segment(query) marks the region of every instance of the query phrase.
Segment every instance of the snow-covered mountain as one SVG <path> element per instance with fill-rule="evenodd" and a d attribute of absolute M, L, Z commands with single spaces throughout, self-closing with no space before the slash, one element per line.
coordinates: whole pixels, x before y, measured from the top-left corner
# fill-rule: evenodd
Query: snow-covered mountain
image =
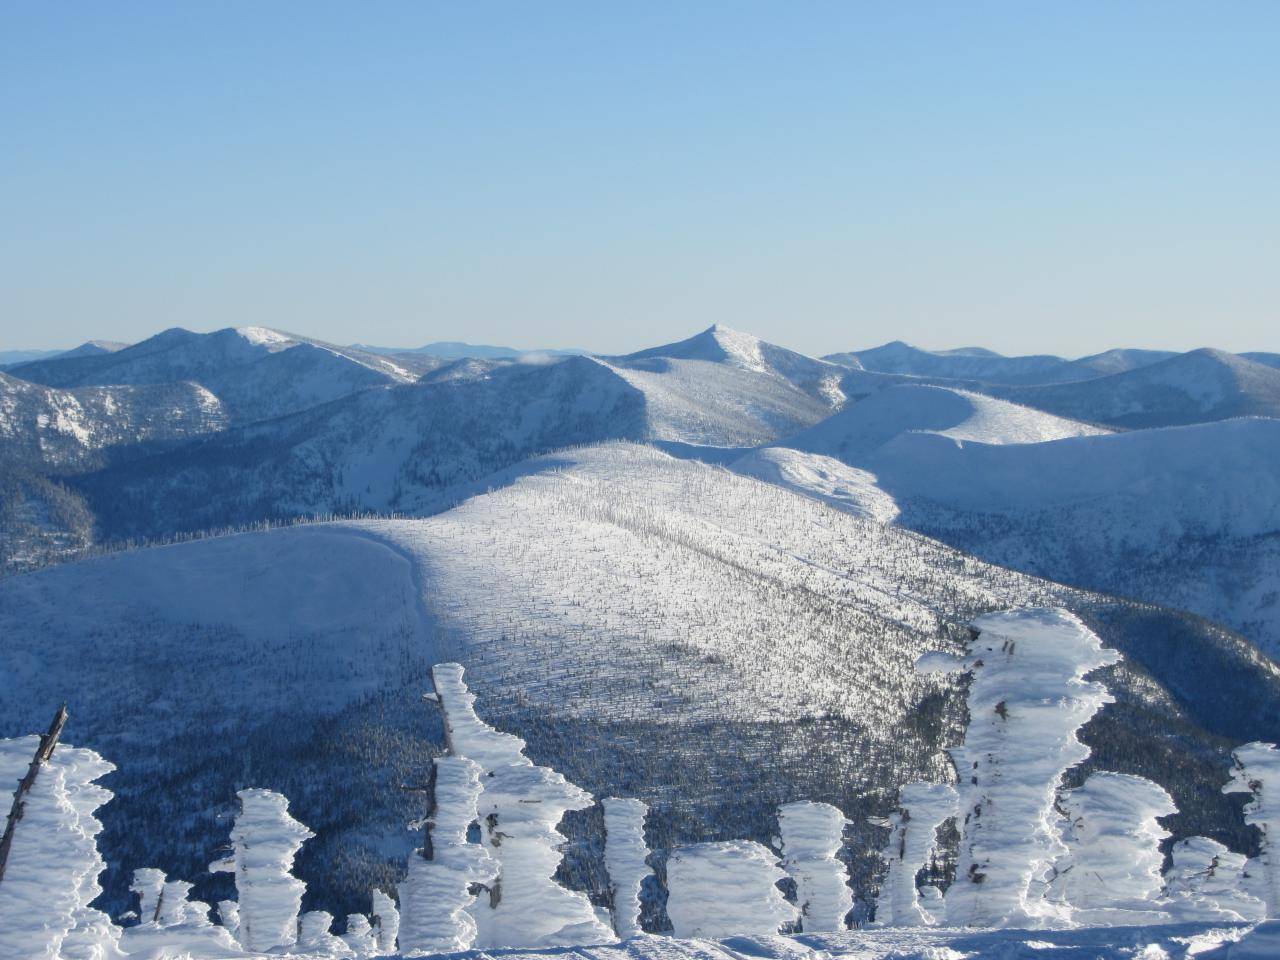
<path fill-rule="evenodd" d="M 222 429 L 227 422 L 222 403 L 210 391 L 191 381 L 139 386 L 84 387 L 69 389 L 48 388 L 0 372 L 0 455 L 9 467 L 21 462 L 29 468 L 68 473 L 103 463 L 104 453 L 112 449 L 196 437 Z"/>
<path fill-rule="evenodd" d="M 242 327 L 201 334 L 175 328 L 128 347 L 108 352 L 62 356 L 13 367 L 9 373 L 26 380 L 56 387 L 159 384 L 193 380 L 217 396 L 232 422 L 249 422 L 295 412 L 374 386 L 410 382 L 416 377 L 408 368 L 391 360 L 260 327 Z"/>
<path fill-rule="evenodd" d="M 413 839 L 404 824 L 423 815 L 423 793 L 413 790 L 442 742 L 438 716 L 419 702 L 427 665 L 447 659 L 463 664 L 485 720 L 528 740 L 528 755 L 598 795 L 638 796 L 650 804 L 649 839 L 658 849 L 689 840 L 772 837 L 776 803 L 796 798 L 834 803 L 854 821 L 845 845 L 856 879 L 866 875 L 882 837 L 865 820 L 888 812 L 907 778 L 946 779 L 949 767 L 941 748 L 956 741 L 964 706 L 962 682 L 917 674 L 913 663 L 926 650 L 962 650 L 973 615 L 1010 606 L 1053 604 L 1072 608 L 1128 659 L 1102 673 L 1117 698 L 1082 734 L 1096 749 L 1091 765 L 1149 776 L 1168 788 L 1183 809 L 1172 828 L 1241 845 L 1248 837 L 1236 806 L 1215 790 L 1225 775 L 1224 744 L 1280 733 L 1280 672 L 1243 640 L 1203 621 L 1068 589 L 990 566 L 906 531 L 854 516 L 766 483 L 629 444 L 603 444 L 533 460 L 491 481 L 497 487 L 431 519 L 320 524 L 132 552 L 0 581 L 0 625 L 13 681 L 0 686 L 0 736 L 33 728 L 71 690 L 75 739 L 116 759 L 115 800 L 103 809 L 110 903 L 122 904 L 126 871 L 149 864 L 197 881 L 198 895 L 219 900 L 225 875 L 207 876 L 208 851 L 227 831 L 220 816 L 239 785 L 286 792 L 296 815 L 318 833 L 298 863 L 319 905 L 338 913 L 367 908 L 369 887 L 397 879 Z M 565 820 L 569 882 L 599 893 L 599 824 L 589 815 Z"/>
<path fill-rule="evenodd" d="M 1115 349 L 1073 360 L 1050 355 L 1039 355 L 1008 357 L 986 349 L 973 347 L 941 351 L 928 351 L 897 341 L 870 350 L 827 355 L 826 359 L 852 368 L 890 374 L 995 384 L 1044 384 L 1080 381 L 1135 369 L 1176 356 L 1175 352 L 1135 349 Z"/>
<path fill-rule="evenodd" d="M 930 385 L 905 384 L 892 386 L 849 405 L 821 422 L 782 441 L 789 448 L 826 455 L 853 464 L 887 442 L 906 432 L 931 432 L 958 441 L 973 441 L 991 444 L 1033 443 L 1073 436 L 1096 435 L 1110 431 L 973 392 Z"/>
<path fill-rule="evenodd" d="M 298 414 L 233 430 L 214 440 L 85 479 L 82 485 L 107 536 L 163 536 L 186 530 L 317 513 L 364 511 L 431 512 L 450 503 L 456 488 L 523 459 L 563 446 L 624 439 L 738 446 L 769 441 L 823 419 L 841 400 L 838 368 L 720 327 L 678 344 L 623 358 L 570 357 L 526 362 L 463 360 L 429 373 L 415 384 L 364 392 Z"/>
<path fill-rule="evenodd" d="M 86 355 L 95 355 L 117 351 L 129 345 L 121 342 L 102 340 L 90 340 L 74 348 L 67 350 L 16 350 L 0 351 L 0 369 L 7 369 L 18 365 L 46 359 Z"/>
<path fill-rule="evenodd" d="M 840 385 L 846 371 L 834 364 L 799 354 L 718 324 L 689 339 L 619 357 L 599 358 L 645 396 L 652 439 L 718 446 L 743 446 L 767 442 L 819 421 L 846 400 Z"/>
<path fill-rule="evenodd" d="M 353 344 L 351 349 L 384 356 L 397 357 L 424 355 L 445 360 L 473 359 L 490 360 L 516 360 L 531 356 L 560 356 L 583 355 L 586 351 L 575 349 L 520 349 L 504 346 L 470 343 L 459 341 L 438 341 L 414 348 L 402 348 Z"/>
<path fill-rule="evenodd" d="M 1280 417 L 1280 370 L 1220 350 L 1200 349 L 1128 371 L 1081 382 L 1028 387 L 994 388 L 990 393 L 1066 417 L 1131 429 L 1192 424 L 1243 416 Z"/>
<path fill-rule="evenodd" d="M 893 420 L 883 412 L 900 413 L 904 405 L 888 402 L 897 391 L 938 391 L 931 387 L 897 387 L 865 400 L 796 438 L 804 457 L 834 456 L 861 479 L 855 484 L 846 480 L 845 497 L 855 511 L 898 515 L 896 521 L 991 561 L 1053 579 L 1191 610 L 1239 629 L 1274 654 L 1280 647 L 1280 421 L 1262 418 L 1229 420 L 1185 427 L 1077 437 L 1018 443 L 1001 442 L 998 431 L 958 436 L 942 431 L 904 429 L 887 440 Z M 829 499 L 829 485 L 794 479 L 787 485 Z M 759 475 L 759 453 L 744 458 L 733 468 Z M 840 423 L 887 428 L 840 432 L 834 428 Z M 861 420 L 854 416 L 863 404 L 875 404 Z"/>
<path fill-rule="evenodd" d="M 897 340 L 868 350 L 827 355 L 826 359 L 855 368 L 876 372 L 997 383 L 1053 382 L 1069 363 L 1060 357 L 1044 355 L 1038 356 L 1006 357 L 984 348 L 964 348 L 942 351 L 928 351 Z"/>

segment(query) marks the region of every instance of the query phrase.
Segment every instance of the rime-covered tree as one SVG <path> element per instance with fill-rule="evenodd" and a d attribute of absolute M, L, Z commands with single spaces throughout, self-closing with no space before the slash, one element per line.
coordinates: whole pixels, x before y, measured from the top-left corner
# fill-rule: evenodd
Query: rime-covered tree
<path fill-rule="evenodd" d="M 291 946 L 297 939 L 297 920 L 306 886 L 291 874 L 294 859 L 303 842 L 315 835 L 288 814 L 288 799 L 274 791 L 252 788 L 238 791 L 241 809 L 235 819 L 231 834 L 233 849 L 231 857 L 210 865 L 211 872 L 234 872 L 239 904 L 238 940 L 247 950 L 263 952 Z"/>
<path fill-rule="evenodd" d="M 648 808 L 641 800 L 627 798 L 607 798 L 602 801 L 604 812 L 605 838 L 605 864 L 609 877 L 614 930 L 621 939 L 640 934 L 641 889 L 645 879 L 653 874 L 647 860 L 650 852 L 644 836 L 644 823 Z"/>
<path fill-rule="evenodd" d="M 1231 779 L 1223 789 L 1226 793 L 1248 793 L 1251 799 L 1245 808 L 1245 820 L 1257 828 L 1260 834 L 1260 851 L 1258 857 L 1246 864 L 1246 870 L 1254 879 L 1254 892 L 1264 901 L 1267 918 L 1280 918 L 1280 753 L 1275 744 L 1255 742 L 1233 749 L 1235 763 L 1231 772 Z"/>
<path fill-rule="evenodd" d="M 970 720 L 963 745 L 950 750 L 958 775 L 961 840 L 956 878 L 946 894 L 947 923 L 985 927 L 1050 925 L 1069 922 L 1070 908 L 1045 898 L 1054 861 L 1066 853 L 1055 804 L 1064 773 L 1089 755 L 1089 749 L 1078 740 L 1076 733 L 1110 698 L 1104 685 L 1083 679 L 1089 672 L 1119 660 L 1075 615 L 1058 607 L 991 613 L 972 621 L 973 635 L 965 660 L 927 654 L 918 667 L 926 672 L 962 668 L 972 673 L 968 696 Z"/>
<path fill-rule="evenodd" d="M 796 904 L 800 911 L 801 930 L 807 933 L 845 930 L 845 919 L 853 905 L 852 891 L 849 887 L 847 866 L 835 856 L 843 845 L 843 833 L 848 821 L 839 809 L 829 804 L 804 801 L 782 804 L 778 811 L 782 867 L 796 884 Z"/>
<path fill-rule="evenodd" d="M 786 877 L 777 858 L 767 847 L 753 841 L 739 840 L 693 844 L 676 848 L 667 861 L 668 914 L 677 937 L 726 937 L 736 935 L 775 935 L 782 925 L 792 923 L 799 918 L 799 911 L 782 896 L 776 883 Z"/>
<path fill-rule="evenodd" d="M 915 782 L 903 786 L 899 792 L 898 807 L 880 824 L 890 828 L 890 835 L 881 855 L 888 865 L 888 871 L 882 883 L 876 903 L 876 923 L 888 926 L 918 926 L 938 923 L 945 919 L 938 914 L 944 911 L 943 900 L 924 902 L 916 885 L 917 873 L 927 865 L 937 845 L 937 828 L 956 813 L 957 792 L 950 784 Z"/>

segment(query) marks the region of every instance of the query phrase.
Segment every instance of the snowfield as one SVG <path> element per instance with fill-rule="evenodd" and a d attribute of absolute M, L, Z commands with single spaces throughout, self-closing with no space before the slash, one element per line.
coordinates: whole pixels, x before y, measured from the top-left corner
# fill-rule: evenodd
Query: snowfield
<path fill-rule="evenodd" d="M 773 804 L 794 799 L 832 803 L 853 821 L 844 844 L 856 880 L 867 883 L 884 834 L 865 819 L 891 812 L 895 783 L 944 779 L 963 710 L 956 681 L 918 676 L 914 663 L 926 651 L 960 651 L 972 616 L 1010 606 L 1064 605 L 1082 612 L 1134 665 L 1113 668 L 1109 682 L 1123 712 L 1101 714 L 1089 738 L 1143 745 L 1110 752 L 1110 764 L 1162 780 L 1185 811 L 1185 831 L 1237 842 L 1239 810 L 1200 786 L 1228 763 L 1221 740 L 1273 739 L 1279 730 L 1280 676 L 1241 640 L 1156 610 L 1093 597 L 982 563 L 933 542 L 760 481 L 627 443 L 568 450 L 530 462 L 495 487 L 436 517 L 301 526 L 137 551 L 0 581 L 0 624 L 14 681 L 0 687 L 0 733 L 22 733 L 44 722 L 48 706 L 76 689 L 76 738 L 119 762 L 115 801 L 104 810 L 107 894 L 119 904 L 130 869 L 156 865 L 195 879 L 237 788 L 249 785 L 279 790 L 319 837 L 301 854 L 299 872 L 333 914 L 353 913 L 368 888 L 393 879 L 414 841 L 401 825 L 422 815 L 419 796 L 392 787 L 414 782 L 444 736 L 418 700 L 431 662 L 463 663 L 487 722 L 523 737 L 534 762 L 551 765 L 597 796 L 632 796 L 650 805 L 649 840 L 657 847 L 730 838 L 766 842 L 775 834 Z M 571 840 L 565 868 L 578 888 L 599 889 L 599 821 L 571 813 L 563 829 Z M 189 812 L 182 828 L 141 834 L 130 825 L 160 819 L 175 803 Z M 198 883 L 199 896 L 220 901 L 227 893 L 215 878 Z"/>

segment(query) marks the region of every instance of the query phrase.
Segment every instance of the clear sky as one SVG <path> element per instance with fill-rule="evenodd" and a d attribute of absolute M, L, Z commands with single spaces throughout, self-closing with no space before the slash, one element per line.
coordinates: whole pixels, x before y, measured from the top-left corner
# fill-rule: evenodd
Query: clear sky
<path fill-rule="evenodd" d="M 416 345 L 441 338 L 617 352 L 686 336 L 717 321 L 813 354 L 858 348 L 897 338 L 932 348 L 974 343 L 1007 352 L 1086 353 L 1117 345 L 1280 350 L 1280 2 L 1156 2 L 960 2 L 469 2 L 0 2 L 0 348 L 72 345 L 89 337 L 136 340 L 168 326 L 271 325 L 340 342 Z"/>

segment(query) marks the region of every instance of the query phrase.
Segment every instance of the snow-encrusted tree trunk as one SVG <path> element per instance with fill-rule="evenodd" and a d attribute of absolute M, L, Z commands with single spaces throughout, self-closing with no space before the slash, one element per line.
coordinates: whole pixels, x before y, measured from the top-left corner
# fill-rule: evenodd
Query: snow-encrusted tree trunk
<path fill-rule="evenodd" d="M 777 933 L 782 924 L 795 922 L 800 912 L 783 897 L 776 883 L 786 877 L 777 858 L 768 848 L 754 841 L 738 840 L 695 844 L 676 848 L 667 861 L 668 913 L 676 938 L 703 937 L 720 938 L 738 935 L 769 935 Z"/>
<path fill-rule="evenodd" d="M 489 896 L 471 905 L 469 911 L 476 923 L 475 948 L 519 946 L 535 947 L 566 946 L 613 941 L 615 937 L 607 920 L 600 917 L 585 894 L 567 889 L 552 879 L 562 859 L 561 846 L 567 839 L 555 829 L 566 812 L 590 807 L 593 797 L 550 768 L 535 765 L 523 753 L 525 741 L 487 725 L 474 713 L 474 698 L 463 681 L 463 668 L 457 664 L 435 665 L 432 677 L 444 712 L 446 736 L 451 754 L 472 759 L 483 769 L 478 807 L 484 843 L 499 867 Z"/>
<path fill-rule="evenodd" d="M 166 877 L 164 871 L 154 868 L 139 868 L 132 873 L 130 891 L 138 896 L 139 903 L 138 914 L 140 924 L 160 923 Z"/>
<path fill-rule="evenodd" d="M 930 925 L 942 922 L 943 900 L 924 904 L 916 885 L 917 873 L 926 866 L 937 845 L 937 828 L 957 812 L 958 793 L 950 784 L 914 782 L 900 788 L 897 810 L 879 823 L 892 829 L 881 855 L 889 867 L 876 901 L 876 923 L 888 926 L 911 926 Z"/>
<path fill-rule="evenodd" d="M 1248 793 L 1252 797 L 1244 810 L 1246 822 L 1257 827 L 1261 835 L 1261 849 L 1258 857 L 1246 863 L 1246 873 L 1256 874 L 1254 892 L 1264 902 L 1267 918 L 1280 918 L 1280 753 L 1275 744 L 1254 742 L 1232 750 L 1235 764 L 1231 772 L 1231 779 L 1223 788 L 1224 793 Z"/>
<path fill-rule="evenodd" d="M 1110 698 L 1103 684 L 1084 680 L 1087 673 L 1121 659 L 1069 612 L 1056 607 L 991 613 L 975 620 L 968 656 L 963 662 L 934 653 L 923 658 L 918 666 L 924 673 L 956 668 L 972 671 L 968 700 L 970 720 L 964 744 L 950 751 L 957 770 L 962 838 L 956 879 L 946 894 L 947 924 L 987 927 L 1068 924 L 1071 910 L 1044 898 L 1054 861 L 1065 853 L 1055 803 L 1064 773 L 1090 754 L 1075 734 Z"/>
<path fill-rule="evenodd" d="M 1161 842 L 1170 835 L 1157 819 L 1177 813 L 1175 802 L 1162 787 L 1141 777 L 1113 772 L 1095 772 L 1079 787 L 1065 792 L 1059 804 L 1068 822 L 1063 832 L 1068 852 L 1055 863 L 1050 898 L 1070 905 L 1073 921 L 1092 926 L 1159 923 L 1171 919 L 1158 902 L 1163 889 Z"/>
<path fill-rule="evenodd" d="M 211 872 L 234 871 L 239 903 L 239 921 L 238 940 L 247 950 L 264 952 L 292 946 L 297 938 L 298 917 L 306 884 L 291 875 L 295 857 L 302 844 L 315 834 L 288 814 L 288 801 L 283 795 L 268 790 L 251 788 L 238 791 L 242 809 L 235 819 L 231 834 L 233 849 L 231 857 L 210 866 Z"/>
<path fill-rule="evenodd" d="M 372 913 L 378 949 L 381 954 L 394 954 L 396 950 L 400 920 L 399 912 L 392 897 L 380 889 L 376 889 L 372 896 Z"/>
<path fill-rule="evenodd" d="M 848 868 L 836 856 L 843 844 L 843 832 L 849 822 L 839 809 L 829 804 L 805 801 L 781 804 L 778 811 L 780 832 L 779 844 L 782 854 L 782 868 L 796 883 L 796 904 L 800 912 L 801 931 L 807 933 L 846 930 L 845 919 L 853 905 L 852 892 L 848 885 Z"/>
<path fill-rule="evenodd" d="M 88 906 L 102 892 L 97 879 L 105 866 L 95 843 L 102 826 L 94 814 L 112 795 L 94 782 L 115 768 L 93 751 L 65 745 L 58 746 L 42 764 L 25 798 L 20 822 L 15 823 L 0 893 L 0 957 L 33 958 L 66 956 L 107 958 L 120 956 L 119 930 L 106 915 Z M 7 810 L 43 739 L 35 735 L 0 741 L 0 798 Z"/>
<path fill-rule="evenodd" d="M 139 896 L 140 923 L 123 930 L 121 945 L 128 956 L 149 957 L 218 957 L 235 955 L 238 951 L 231 931 L 209 921 L 209 905 L 189 898 L 192 884 L 181 880 L 166 881 L 163 871 L 152 868 L 141 868 L 134 871 L 130 889 Z"/>
<path fill-rule="evenodd" d="M 1261 920 L 1266 912 L 1263 903 L 1246 889 L 1245 856 L 1231 851 L 1221 843 L 1206 837 L 1192 837 L 1176 842 L 1171 851 L 1171 866 L 1165 877 L 1167 898 L 1164 905 L 1178 921 L 1236 922 Z"/>
<path fill-rule="evenodd" d="M 481 766 L 466 757 L 447 756 L 434 759 L 434 807 L 426 826 L 430 860 L 417 851 L 409 859 L 407 878 L 399 885 L 400 902 L 399 941 L 401 951 L 408 956 L 458 952 L 470 949 L 476 937 L 476 924 L 466 909 L 476 900 L 471 891 L 472 885 L 492 885 L 497 875 L 498 865 L 484 846 L 467 841 L 468 828 L 477 818 L 477 804 L 481 791 Z"/>
<path fill-rule="evenodd" d="M 644 836 L 644 823 L 648 808 L 641 800 L 628 798 L 605 798 L 603 802 L 605 830 L 605 863 L 611 891 L 613 924 L 619 938 L 628 938 L 640 934 L 641 890 L 645 878 L 653 874 L 647 862 L 650 852 Z"/>

